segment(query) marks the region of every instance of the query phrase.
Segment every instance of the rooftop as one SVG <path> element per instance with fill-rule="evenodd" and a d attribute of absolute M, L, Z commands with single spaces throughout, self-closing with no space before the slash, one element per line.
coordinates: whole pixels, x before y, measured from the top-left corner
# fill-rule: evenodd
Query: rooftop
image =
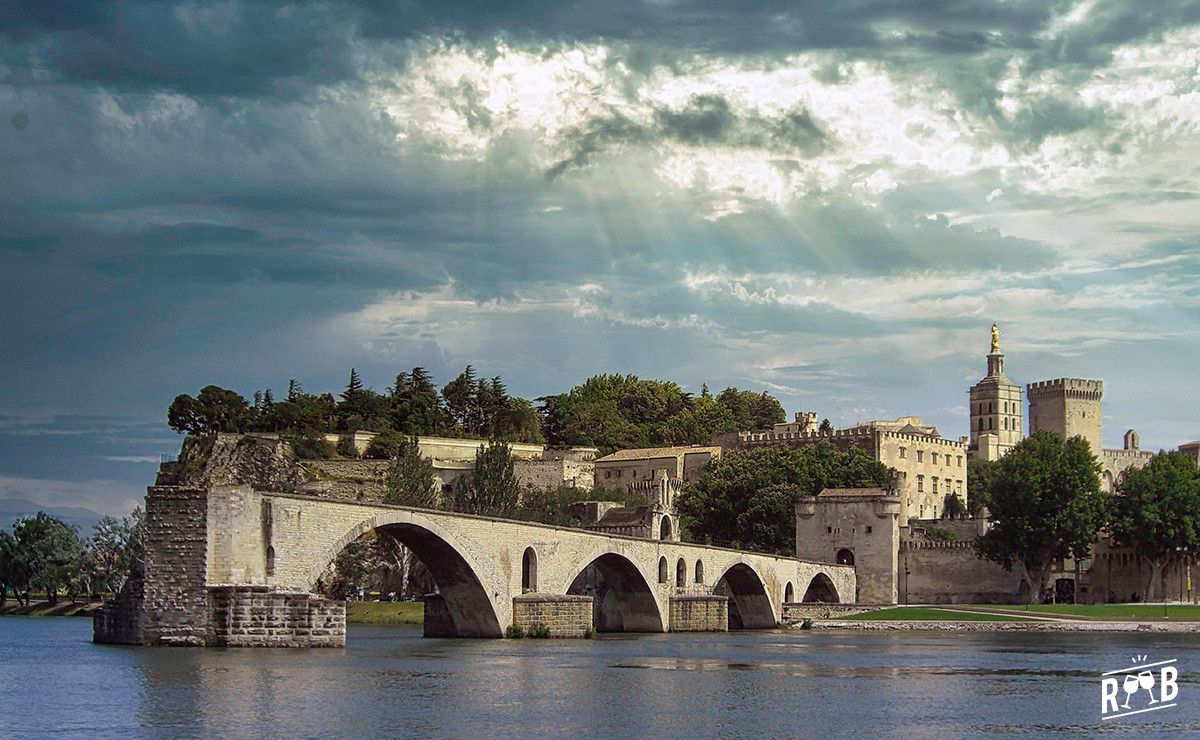
<path fill-rule="evenodd" d="M 647 448 L 640 448 L 619 450 L 609 455 L 598 458 L 595 462 L 609 462 L 677 457 L 685 454 L 702 453 L 708 453 L 716 456 L 720 456 L 721 446 L 712 446 L 692 445 L 690 446 L 682 446 Z"/>

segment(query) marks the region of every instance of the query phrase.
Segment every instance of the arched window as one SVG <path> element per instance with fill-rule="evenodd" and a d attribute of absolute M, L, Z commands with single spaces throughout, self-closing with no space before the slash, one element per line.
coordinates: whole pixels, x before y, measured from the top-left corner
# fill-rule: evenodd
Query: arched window
<path fill-rule="evenodd" d="M 275 560 L 276 558 L 273 546 L 268 546 L 266 552 L 266 576 L 275 576 Z"/>
<path fill-rule="evenodd" d="M 668 583 L 668 564 L 665 557 L 660 557 L 658 571 L 658 579 L 659 583 Z"/>
<path fill-rule="evenodd" d="M 785 603 L 790 603 L 794 602 L 794 588 L 792 582 L 787 582 L 785 589 L 784 599 Z"/>
<path fill-rule="evenodd" d="M 979 431 L 983 431 L 984 427 L 984 419 L 981 417 L 978 422 L 978 425 Z"/>
<path fill-rule="evenodd" d="M 686 584 L 686 572 L 687 572 L 685 560 L 681 558 L 677 561 L 676 574 L 676 587 L 684 587 Z"/>
<path fill-rule="evenodd" d="M 660 524 L 660 540 L 665 541 L 670 541 L 672 538 L 672 528 L 671 521 L 669 516 L 662 516 Z"/>
<path fill-rule="evenodd" d="M 702 561 L 698 559 L 695 565 L 695 572 L 694 577 L 695 583 L 700 584 L 704 583 L 704 570 Z"/>
<path fill-rule="evenodd" d="M 535 550 L 531 547 L 527 547 L 524 552 L 522 560 L 522 592 L 537 592 L 537 558 Z"/>
<path fill-rule="evenodd" d="M 836 553 L 836 561 L 838 565 L 854 565 L 854 556 L 853 551 L 847 548 L 843 548 Z"/>

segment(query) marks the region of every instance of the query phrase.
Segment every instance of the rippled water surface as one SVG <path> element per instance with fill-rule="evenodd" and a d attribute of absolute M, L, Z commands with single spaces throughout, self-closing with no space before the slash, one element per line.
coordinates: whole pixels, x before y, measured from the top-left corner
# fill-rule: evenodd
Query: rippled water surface
<path fill-rule="evenodd" d="M 776 737 L 849 736 L 1079 735 L 1092 733 L 1177 736 L 1200 733 L 1200 640 L 1188 635 L 780 632 L 703 635 L 623 635 L 573 641 L 423 639 L 418 628 L 352 626 L 346 650 L 244 650 L 137 648 L 92 645 L 88 619 L 0 617 L 0 738 L 50 734 L 73 736 L 266 736 L 285 737 L 423 735 L 442 737 L 551 735 Z M 1099 673 L 1128 665 L 1132 656 L 1143 654 L 1155 659 L 1178 658 L 1180 674 L 1179 707 L 1101 723 Z"/>

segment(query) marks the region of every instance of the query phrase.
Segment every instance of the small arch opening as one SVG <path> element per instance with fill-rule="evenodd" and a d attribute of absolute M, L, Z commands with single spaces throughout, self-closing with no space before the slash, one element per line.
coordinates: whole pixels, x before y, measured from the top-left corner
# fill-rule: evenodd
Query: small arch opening
<path fill-rule="evenodd" d="M 660 557 L 658 568 L 658 581 L 660 584 L 668 582 L 668 564 L 665 557 Z"/>
<path fill-rule="evenodd" d="M 660 541 L 670 541 L 672 537 L 672 528 L 671 521 L 669 516 L 662 516 L 660 523 Z"/>
<path fill-rule="evenodd" d="M 274 546 L 268 546 L 266 550 L 266 575 L 270 577 L 275 575 L 276 565 L 276 556 Z"/>
<path fill-rule="evenodd" d="M 785 603 L 790 603 L 794 602 L 794 588 L 792 583 L 788 582 L 785 587 L 785 592 L 784 599 Z"/>
<path fill-rule="evenodd" d="M 686 575 L 687 571 L 686 564 L 683 558 L 681 558 L 677 561 L 676 572 L 676 587 L 683 588 L 686 584 Z"/>
<path fill-rule="evenodd" d="M 852 550 L 847 548 L 839 549 L 836 555 L 836 563 L 839 565 L 847 565 L 854 566 L 854 555 Z"/>
<path fill-rule="evenodd" d="M 698 559 L 695 564 L 694 580 L 696 584 L 704 584 L 704 569 L 703 562 Z"/>
<path fill-rule="evenodd" d="M 522 582 L 521 584 L 523 592 L 537 592 L 537 558 L 536 551 L 531 547 L 527 547 L 523 553 L 522 562 Z"/>

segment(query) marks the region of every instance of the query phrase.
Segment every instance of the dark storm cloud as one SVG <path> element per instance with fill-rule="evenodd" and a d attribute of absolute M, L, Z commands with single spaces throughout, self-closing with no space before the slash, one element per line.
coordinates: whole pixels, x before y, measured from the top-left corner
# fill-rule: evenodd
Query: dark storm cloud
<path fill-rule="evenodd" d="M 651 123 L 640 124 L 617 110 L 609 110 L 607 115 L 596 117 L 565 132 L 561 137 L 570 154 L 547 169 L 547 178 L 553 179 L 568 170 L 580 168 L 588 164 L 592 156 L 611 149 L 627 146 L 673 142 L 690 146 L 700 146 L 757 149 L 788 156 L 811 157 L 831 149 L 834 144 L 831 138 L 802 106 L 773 117 L 762 116 L 751 111 L 738 112 L 722 95 L 707 94 L 694 96 L 678 109 L 654 105 Z"/>

